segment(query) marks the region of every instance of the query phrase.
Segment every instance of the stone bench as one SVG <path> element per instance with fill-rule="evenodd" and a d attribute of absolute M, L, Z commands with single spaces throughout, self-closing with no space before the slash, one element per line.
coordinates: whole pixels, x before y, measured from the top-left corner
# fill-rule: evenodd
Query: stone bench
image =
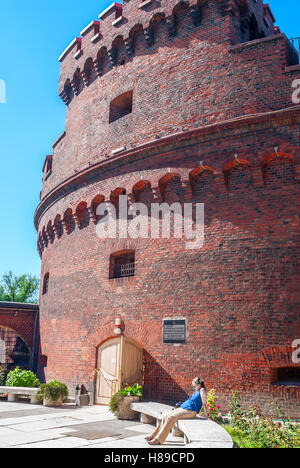
<path fill-rule="evenodd" d="M 233 442 L 230 436 L 224 428 L 210 420 L 199 416 L 194 419 L 180 420 L 176 423 L 175 430 L 175 436 L 180 434 L 184 436 L 185 443 L 190 448 L 233 448 Z M 168 405 L 152 402 L 131 402 L 131 408 L 135 411 L 141 414 L 140 422 L 144 424 L 159 423 L 164 415 L 170 413 L 173 408 Z"/>
<path fill-rule="evenodd" d="M 23 396 L 29 396 L 30 398 L 31 404 L 38 404 L 39 402 L 37 399 L 37 393 L 39 392 L 39 388 L 14 387 L 12 387 L 0 386 L 0 394 L 7 394 L 8 396 L 8 402 L 17 402 L 18 400 L 18 396 L 22 395 Z"/>

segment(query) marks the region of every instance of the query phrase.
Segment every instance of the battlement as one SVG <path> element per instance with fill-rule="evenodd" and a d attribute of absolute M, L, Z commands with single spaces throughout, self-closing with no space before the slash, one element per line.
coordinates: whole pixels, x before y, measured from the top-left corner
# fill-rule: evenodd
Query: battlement
<path fill-rule="evenodd" d="M 103 64 L 107 61 L 110 69 L 122 65 L 133 58 L 136 52 L 136 36 L 142 33 L 147 45 L 150 49 L 157 40 L 162 40 L 155 37 L 155 28 L 162 22 L 167 24 L 169 41 L 176 36 L 182 20 L 189 14 L 194 28 L 201 27 L 202 22 L 209 19 L 211 25 L 211 17 L 215 16 L 215 31 L 210 31 L 210 40 L 227 43 L 233 45 L 276 35 L 281 31 L 274 27 L 275 19 L 268 5 L 263 4 L 263 0 L 252 1 L 248 0 L 188 0 L 184 1 L 172 0 L 125 0 L 123 4 L 119 3 L 113 3 L 99 15 L 99 20 L 92 21 L 81 33 L 81 37 L 76 37 L 58 59 L 62 63 L 59 95 L 67 106 L 78 93 L 82 86 L 88 86 L 96 76 L 102 76 L 106 71 Z M 119 60 L 118 53 L 121 49 L 125 49 L 126 54 Z M 191 28 L 188 34 L 192 34 Z"/>
<path fill-rule="evenodd" d="M 90 222 L 97 223 L 99 219 L 96 213 L 98 205 L 107 200 L 117 208 L 119 196 L 127 194 L 129 205 L 140 202 L 149 205 L 153 203 L 167 203 L 171 205 L 175 203 L 204 203 L 217 197 L 222 197 L 230 195 L 228 202 L 233 203 L 232 196 L 241 197 L 258 190 L 261 197 L 263 188 L 274 190 L 295 186 L 300 180 L 300 166 L 295 164 L 295 159 L 292 154 L 286 153 L 275 148 L 273 153 L 268 154 L 262 158 L 259 166 L 253 166 L 248 160 L 235 155 L 234 159 L 225 164 L 222 173 L 200 161 L 200 165 L 189 172 L 170 167 L 165 175 L 159 170 L 153 180 L 140 179 L 131 187 L 117 187 L 108 193 L 90 193 L 85 200 L 81 199 L 66 208 L 64 212 L 57 214 L 54 219 L 50 219 L 41 229 L 38 236 L 38 249 L 40 256 L 47 247 L 65 234 L 69 235 L 76 227 L 81 229 L 87 226 Z M 296 157 L 298 149 L 294 148 L 292 151 Z"/>

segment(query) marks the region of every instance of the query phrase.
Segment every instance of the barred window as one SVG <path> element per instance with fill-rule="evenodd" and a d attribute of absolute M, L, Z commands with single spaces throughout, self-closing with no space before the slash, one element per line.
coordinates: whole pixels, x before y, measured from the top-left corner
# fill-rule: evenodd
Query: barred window
<path fill-rule="evenodd" d="M 111 255 L 110 264 L 110 279 L 118 278 L 129 277 L 135 276 L 135 251 L 123 251 L 121 252 L 115 253 Z"/>

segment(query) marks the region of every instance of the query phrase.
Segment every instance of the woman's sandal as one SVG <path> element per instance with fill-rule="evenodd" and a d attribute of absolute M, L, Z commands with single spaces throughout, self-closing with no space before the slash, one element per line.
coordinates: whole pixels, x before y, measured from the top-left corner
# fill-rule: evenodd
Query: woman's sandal
<path fill-rule="evenodd" d="M 147 436 L 149 437 L 145 437 L 145 440 L 149 441 L 153 440 L 153 437 L 151 436 Z"/>
<path fill-rule="evenodd" d="M 150 445 L 162 445 L 158 440 L 154 439 L 150 441 L 147 443 Z"/>

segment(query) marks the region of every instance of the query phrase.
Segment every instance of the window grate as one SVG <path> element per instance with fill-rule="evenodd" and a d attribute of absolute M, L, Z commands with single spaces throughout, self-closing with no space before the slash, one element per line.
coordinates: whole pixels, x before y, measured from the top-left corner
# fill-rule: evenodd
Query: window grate
<path fill-rule="evenodd" d="M 135 263 L 131 262 L 132 263 L 129 263 L 121 265 L 120 272 L 120 277 L 124 277 L 133 276 L 135 275 Z"/>

